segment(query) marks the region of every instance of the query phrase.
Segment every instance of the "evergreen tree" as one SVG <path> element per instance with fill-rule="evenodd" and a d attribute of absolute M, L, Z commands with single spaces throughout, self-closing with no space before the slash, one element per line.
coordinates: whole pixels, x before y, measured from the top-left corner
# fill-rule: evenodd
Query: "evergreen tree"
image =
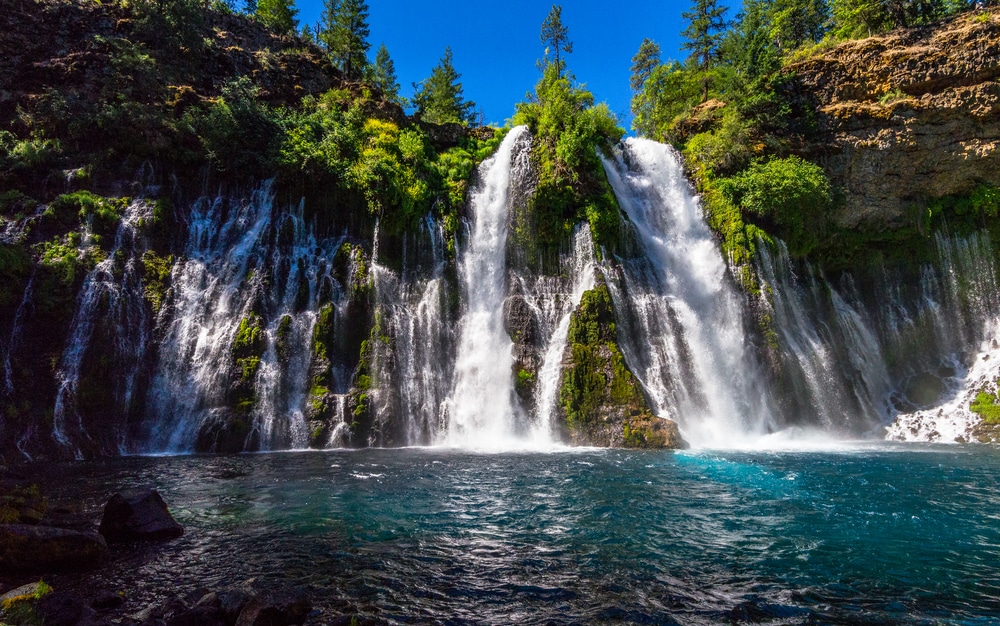
<path fill-rule="evenodd" d="M 295 18 L 297 11 L 294 6 L 294 0 L 258 0 L 255 14 L 260 21 L 276 32 L 282 34 L 291 34 L 297 31 L 298 22 Z"/>
<path fill-rule="evenodd" d="M 422 82 L 413 84 L 415 91 L 412 101 L 422 120 L 439 124 L 453 122 L 468 123 L 473 121 L 475 106 L 474 102 L 464 100 L 462 85 L 458 82 L 461 75 L 454 69 L 452 62 L 452 52 L 449 46 L 438 64 L 433 68 L 430 76 Z"/>
<path fill-rule="evenodd" d="M 720 44 L 724 36 L 726 7 L 719 5 L 717 0 L 695 0 L 691 10 L 681 15 L 689 24 L 681 34 L 687 41 L 682 44 L 682 49 L 691 50 L 691 56 L 702 75 L 702 97 L 703 101 L 707 100 L 710 82 L 710 72 L 717 57 Z"/>
<path fill-rule="evenodd" d="M 546 47 L 546 57 L 550 48 L 554 53 L 554 60 L 557 70 L 557 76 L 561 77 L 565 62 L 562 58 L 562 53 L 571 53 L 574 45 L 568 39 L 568 28 L 563 25 L 561 19 L 562 6 L 558 5 L 553 5 L 548 15 L 541 26 L 540 39 Z"/>
<path fill-rule="evenodd" d="M 257 6 L 258 4 L 257 0 L 245 0 L 244 14 L 249 15 L 255 15 L 257 10 Z"/>
<path fill-rule="evenodd" d="M 385 98 L 402 105 L 404 104 L 403 100 L 399 95 L 400 85 L 395 71 L 394 64 L 384 43 L 377 50 L 374 63 L 369 65 L 366 72 L 366 80 L 378 88 L 383 94 Z"/>
<path fill-rule="evenodd" d="M 357 79 L 361 77 L 368 63 L 367 54 L 370 47 L 368 40 L 370 32 L 368 22 L 368 7 L 365 0 L 325 0 L 320 39 L 327 49 L 336 66 L 350 79 Z"/>
<path fill-rule="evenodd" d="M 813 43 L 821 39 L 825 32 L 825 27 L 828 20 L 828 8 L 825 0 L 773 0 L 770 4 L 768 15 L 771 39 L 780 51 L 792 50 L 808 43 Z"/>
<path fill-rule="evenodd" d="M 630 86 L 633 92 L 637 92 L 641 90 L 643 85 L 656 67 L 660 65 L 660 46 L 655 42 L 646 37 L 641 44 L 637 53 L 632 59 Z"/>

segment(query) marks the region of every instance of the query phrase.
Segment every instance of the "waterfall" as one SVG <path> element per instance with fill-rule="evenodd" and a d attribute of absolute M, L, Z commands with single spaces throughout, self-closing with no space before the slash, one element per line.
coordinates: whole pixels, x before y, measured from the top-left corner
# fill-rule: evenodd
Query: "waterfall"
<path fill-rule="evenodd" d="M 4 360 L 3 364 L 4 380 L 4 397 L 12 397 L 14 390 L 12 363 L 12 357 L 19 346 L 22 330 L 22 325 L 32 300 L 34 283 L 38 267 L 32 273 L 26 286 L 21 300 L 15 312 L 9 337 L 4 348 Z"/>
<path fill-rule="evenodd" d="M 903 323 L 896 322 L 893 329 L 897 332 L 908 327 L 923 330 L 919 337 L 936 358 L 922 360 L 919 368 L 910 367 L 901 378 L 904 384 L 896 393 L 894 399 L 900 408 L 894 420 L 886 430 L 886 438 L 904 441 L 975 441 L 974 430 L 981 418 L 970 410 L 970 405 L 980 391 L 995 392 L 1000 375 L 1000 294 L 992 246 L 987 233 L 981 232 L 966 238 L 948 237 L 939 233 L 935 237 L 938 259 L 936 271 L 925 271 L 922 283 L 921 310 L 905 317 Z M 910 341 L 902 345 L 908 348 L 915 342 Z"/>
<path fill-rule="evenodd" d="M 466 306 L 459 323 L 454 385 L 448 403 L 448 429 L 443 441 L 447 445 L 492 448 L 518 444 L 518 434 L 525 420 L 516 402 L 512 376 L 513 367 L 512 342 L 503 325 L 503 307 L 506 294 L 506 245 L 509 184 L 516 171 L 528 167 L 530 136 L 525 127 L 516 127 L 508 133 L 496 154 L 482 163 L 478 168 L 479 183 L 471 195 L 470 208 L 472 223 L 468 246 L 460 262 L 459 275 Z"/>
<path fill-rule="evenodd" d="M 152 426 L 146 444 L 149 450 L 179 452 L 214 446 L 210 433 L 226 428 L 233 418 L 232 397 L 236 384 L 250 388 L 243 393 L 250 408 L 236 407 L 248 414 L 248 430 L 241 433 L 242 441 L 229 444 L 246 449 L 304 448 L 310 439 L 304 413 L 309 391 L 312 338 L 322 289 L 339 293 L 331 275 L 333 258 L 344 237 L 319 240 L 305 222 L 302 206 L 277 214 L 273 210 L 273 196 L 269 182 L 253 193 L 249 200 L 240 204 L 201 198 L 192 209 L 187 250 L 172 272 L 172 316 L 165 332 L 147 406 Z M 234 357 L 233 348 L 241 323 L 259 333 L 260 354 L 245 360 L 249 366 L 240 383 L 231 378 L 241 367 Z"/>
<path fill-rule="evenodd" d="M 148 323 L 139 266 L 145 247 L 141 234 L 141 226 L 152 217 L 152 206 L 143 200 L 135 200 L 127 207 L 118 227 L 112 252 L 86 275 L 79 295 L 66 345 L 56 372 L 57 392 L 53 414 L 52 437 L 59 445 L 72 450 L 77 457 L 82 457 L 81 441 L 92 440 L 78 406 L 78 393 L 83 363 L 97 325 L 101 323 L 109 326 L 115 344 L 110 347 L 115 368 L 105 385 L 118 385 L 118 405 L 124 413 L 130 406 L 137 376 L 147 343 Z M 118 452 L 124 452 L 126 432 L 120 428 L 113 436 L 117 441 Z M 102 439 L 108 439 L 108 433 L 101 433 Z"/>
<path fill-rule="evenodd" d="M 397 445 L 427 445 L 435 440 L 442 429 L 442 407 L 450 390 L 453 371 L 454 338 L 448 315 L 449 286 L 445 276 L 448 263 L 445 253 L 444 233 L 440 224 L 429 215 L 420 222 L 415 268 L 403 268 L 402 277 L 396 275 L 373 259 L 372 274 L 376 297 L 376 307 L 393 347 L 392 359 L 377 351 L 377 384 L 376 403 L 377 419 L 383 423 L 394 417 L 402 422 Z"/>
<path fill-rule="evenodd" d="M 567 344 L 571 315 L 579 305 L 584 293 L 595 286 L 596 263 L 590 225 L 582 224 L 574 233 L 572 251 L 562 261 L 562 277 L 540 277 L 530 289 L 525 285 L 522 289 L 529 294 L 525 299 L 545 326 L 542 330 L 544 350 L 535 389 L 536 401 L 536 413 L 531 430 L 530 440 L 539 446 L 553 441 L 556 425 L 553 419 L 557 409 L 559 388 L 562 378 L 562 363 Z M 563 284 L 567 281 L 563 276 L 570 278 L 569 293 Z"/>
<path fill-rule="evenodd" d="M 688 441 L 697 446 L 742 444 L 747 438 L 764 434 L 771 428 L 774 411 L 758 365 L 748 349 L 741 301 L 728 278 L 727 266 L 702 215 L 702 210 L 685 177 L 680 159 L 670 147 L 650 140 L 630 138 L 613 160 L 604 159 L 605 169 L 620 205 L 630 219 L 643 254 L 622 260 L 620 272 L 607 267 L 606 276 L 619 322 L 619 337 L 626 362 L 640 381 L 656 414 L 676 420 Z"/>

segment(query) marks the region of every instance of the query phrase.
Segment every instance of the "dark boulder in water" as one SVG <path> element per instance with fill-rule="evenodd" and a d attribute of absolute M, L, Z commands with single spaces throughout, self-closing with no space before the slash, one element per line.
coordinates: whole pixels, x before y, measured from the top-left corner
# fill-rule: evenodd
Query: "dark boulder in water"
<path fill-rule="evenodd" d="M 0 526 L 0 571 L 9 572 L 37 572 L 55 569 L 88 567 L 94 565 L 107 549 L 105 539 L 98 533 L 64 529 L 37 525 L 9 524 Z"/>
<path fill-rule="evenodd" d="M 105 506 L 99 532 L 108 542 L 116 543 L 138 541 L 163 541 L 180 537 L 184 531 L 183 527 L 174 520 L 165 503 L 157 491 L 152 489 L 143 489 L 114 494 Z"/>

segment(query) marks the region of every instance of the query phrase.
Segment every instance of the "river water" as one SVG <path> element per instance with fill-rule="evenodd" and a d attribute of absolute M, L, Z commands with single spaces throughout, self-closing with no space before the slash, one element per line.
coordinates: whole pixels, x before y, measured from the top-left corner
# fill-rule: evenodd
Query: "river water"
<path fill-rule="evenodd" d="M 308 586 L 321 613 L 309 622 L 320 624 L 345 614 L 392 623 L 576 623 L 705 624 L 751 619 L 766 623 L 996 623 L 1000 606 L 1000 451 L 985 446 L 863 444 L 810 451 L 645 451 L 558 449 L 548 452 L 475 453 L 443 448 L 278 453 L 221 457 L 134 457 L 38 468 L 54 502 L 79 501 L 94 514 L 113 491 L 134 486 L 156 486 L 187 531 L 180 540 L 141 549 L 113 548 L 105 564 L 93 573 L 52 577 L 55 588 L 124 590 L 128 599 L 124 612 L 136 611 L 171 594 L 238 583 L 250 578 Z"/>

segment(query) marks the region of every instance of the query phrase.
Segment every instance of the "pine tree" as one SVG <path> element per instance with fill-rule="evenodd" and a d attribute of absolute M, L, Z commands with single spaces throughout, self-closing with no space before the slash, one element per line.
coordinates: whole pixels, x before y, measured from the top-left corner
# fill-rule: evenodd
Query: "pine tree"
<path fill-rule="evenodd" d="M 681 34 L 687 41 L 682 44 L 682 49 L 690 50 L 692 58 L 695 62 L 702 76 L 702 100 L 707 101 L 710 81 L 710 72 L 717 57 L 720 44 L 723 38 L 726 22 L 724 18 L 726 7 L 718 5 L 717 0 L 695 0 L 691 10 L 681 15 L 689 24 Z"/>
<path fill-rule="evenodd" d="M 805 44 L 815 42 L 822 38 L 828 18 L 828 8 L 825 0 L 773 0 L 770 4 L 768 15 L 771 26 L 771 38 L 778 50 L 792 50 Z"/>
<path fill-rule="evenodd" d="M 660 55 L 661 51 L 660 46 L 655 42 L 646 37 L 641 44 L 637 53 L 632 59 L 630 86 L 633 92 L 637 92 L 641 90 L 643 85 L 655 68 L 661 64 Z"/>
<path fill-rule="evenodd" d="M 449 46 L 438 64 L 433 68 L 430 76 L 422 82 L 413 84 L 415 91 L 412 101 L 417 112 L 424 121 L 440 124 L 452 122 L 465 123 L 472 122 L 474 118 L 475 102 L 465 101 L 459 80 L 461 76 L 454 68 L 452 62 L 452 52 Z"/>
<path fill-rule="evenodd" d="M 294 18 L 297 14 L 293 0 L 258 0 L 255 14 L 260 21 L 276 32 L 282 34 L 291 34 L 297 31 L 298 21 Z"/>
<path fill-rule="evenodd" d="M 366 80 L 378 88 L 387 99 L 402 105 L 404 100 L 399 96 L 400 85 L 395 71 L 394 64 L 384 43 L 377 50 L 374 63 L 367 66 Z"/>
<path fill-rule="evenodd" d="M 568 28 L 563 25 L 561 19 L 562 6 L 558 5 L 553 5 L 548 15 L 541 26 L 540 39 L 546 47 L 546 57 L 550 48 L 554 51 L 554 60 L 557 70 L 557 75 L 561 78 L 565 62 L 561 57 L 562 53 L 573 53 L 573 44 L 568 39 Z"/>
<path fill-rule="evenodd" d="M 327 49 L 336 66 L 350 79 L 357 79 L 361 77 L 368 63 L 367 54 L 370 47 L 368 40 L 370 32 L 368 22 L 368 7 L 365 0 L 325 0 L 320 39 Z"/>

